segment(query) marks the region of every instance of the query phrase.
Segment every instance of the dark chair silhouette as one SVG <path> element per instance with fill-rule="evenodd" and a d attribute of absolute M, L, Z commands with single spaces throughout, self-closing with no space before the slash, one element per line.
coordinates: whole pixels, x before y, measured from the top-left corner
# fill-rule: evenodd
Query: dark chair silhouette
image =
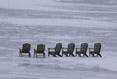
<path fill-rule="evenodd" d="M 73 52 L 75 47 L 75 44 L 73 43 L 69 43 L 68 46 L 68 48 L 62 48 L 62 57 L 63 55 L 70 56 L 70 55 L 74 56 Z"/>
<path fill-rule="evenodd" d="M 88 57 L 88 55 L 86 54 L 88 46 L 88 43 L 82 43 L 80 48 L 76 48 L 76 57 L 78 54 L 81 58 L 82 57 L 81 54 L 84 54 L 82 55 Z"/>
<path fill-rule="evenodd" d="M 55 58 L 57 54 L 59 56 L 62 57 L 60 54 L 61 49 L 62 47 L 62 43 L 57 43 L 55 48 L 48 48 L 48 56 L 53 55 Z"/>
<path fill-rule="evenodd" d="M 95 54 L 98 56 L 102 57 L 101 53 L 100 55 L 101 47 L 101 43 L 95 43 L 94 46 L 94 48 L 89 48 L 89 56 L 92 55 L 94 57 L 96 57 Z"/>
<path fill-rule="evenodd" d="M 31 45 L 29 43 L 25 43 L 24 45 L 23 43 L 22 49 L 19 49 L 19 56 L 23 56 L 22 53 L 26 53 L 30 56 L 28 57 L 31 57 L 30 49 Z"/>
<path fill-rule="evenodd" d="M 38 44 L 37 47 L 37 49 L 34 49 L 34 58 L 36 56 L 37 58 L 37 54 L 43 54 L 44 57 L 45 55 L 45 45 L 43 44 Z"/>

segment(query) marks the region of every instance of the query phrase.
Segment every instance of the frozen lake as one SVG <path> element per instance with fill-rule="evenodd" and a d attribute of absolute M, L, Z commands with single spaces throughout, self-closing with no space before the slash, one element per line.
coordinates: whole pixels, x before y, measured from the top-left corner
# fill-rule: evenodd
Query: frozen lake
<path fill-rule="evenodd" d="M 116 64 L 117 56 L 117 40 L 117 1 L 115 0 L 59 0 L 19 0 L 4 0 L 0 0 L 0 79 L 56 79 L 110 79 L 116 79 L 117 77 L 117 62 Z M 79 48 L 81 43 L 85 42 L 89 44 L 89 47 L 93 47 L 94 43 L 98 42 L 102 43 L 102 48 L 101 53 L 103 57 L 101 58 L 95 58 L 91 57 L 87 58 L 73 57 L 61 57 L 63 58 L 57 57 L 58 58 L 51 57 L 47 57 L 48 52 L 47 48 L 50 47 L 55 47 L 55 43 L 62 43 L 63 47 L 67 47 L 68 43 L 74 42 L 75 43 L 77 48 Z M 19 52 L 19 48 L 21 48 L 23 43 L 30 43 L 31 45 L 31 52 L 32 56 L 31 58 L 25 57 L 18 57 Z M 39 43 L 42 43 L 46 45 L 46 58 L 41 57 L 35 58 L 33 56 L 34 51 L 33 50 Z"/>

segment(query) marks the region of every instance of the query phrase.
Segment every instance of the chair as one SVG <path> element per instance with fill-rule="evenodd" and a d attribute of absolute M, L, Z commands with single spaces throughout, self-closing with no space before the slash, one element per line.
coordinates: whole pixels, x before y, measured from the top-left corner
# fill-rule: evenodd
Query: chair
<path fill-rule="evenodd" d="M 69 55 L 70 57 L 70 55 L 74 56 L 73 52 L 75 47 L 75 44 L 73 43 L 69 43 L 68 46 L 68 48 L 62 48 L 62 57 L 63 55 L 63 54 L 67 56 Z"/>
<path fill-rule="evenodd" d="M 31 45 L 29 43 L 25 43 L 24 45 L 23 43 L 22 49 L 19 49 L 19 56 L 23 56 L 22 53 L 27 53 L 30 58 L 31 56 L 30 49 Z"/>
<path fill-rule="evenodd" d="M 91 54 L 94 58 L 96 53 L 97 57 L 98 56 L 102 57 L 101 53 L 100 55 L 101 47 L 101 43 L 95 43 L 94 46 L 94 48 L 89 48 L 89 57 Z"/>
<path fill-rule="evenodd" d="M 36 56 L 37 58 L 37 54 L 43 54 L 44 57 L 45 55 L 45 45 L 43 44 L 38 44 L 37 47 L 37 49 L 34 49 L 34 58 Z"/>
<path fill-rule="evenodd" d="M 57 43 L 55 48 L 48 48 L 48 56 L 53 55 L 55 58 L 57 54 L 59 56 L 62 57 L 60 54 L 61 49 L 62 47 L 62 43 Z"/>
<path fill-rule="evenodd" d="M 82 57 L 81 54 L 84 54 L 82 55 L 88 57 L 88 55 L 86 54 L 88 46 L 88 43 L 82 43 L 80 48 L 76 48 L 76 57 L 78 54 L 81 58 Z"/>

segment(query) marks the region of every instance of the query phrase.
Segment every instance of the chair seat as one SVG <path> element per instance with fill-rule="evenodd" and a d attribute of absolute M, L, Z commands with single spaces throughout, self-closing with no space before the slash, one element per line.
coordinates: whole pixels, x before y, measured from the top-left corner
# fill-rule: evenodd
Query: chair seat
<path fill-rule="evenodd" d="M 96 53 L 94 51 L 90 51 L 89 53 Z"/>
<path fill-rule="evenodd" d="M 54 54 L 56 52 L 49 52 L 50 54 Z"/>
<path fill-rule="evenodd" d="M 81 53 L 79 54 L 83 53 L 82 54 L 84 53 L 80 51 L 76 51 L 76 53 Z"/>
<path fill-rule="evenodd" d="M 65 53 L 69 53 L 66 51 L 62 51 L 63 55 Z"/>
<path fill-rule="evenodd" d="M 45 53 L 43 52 L 37 52 L 37 51 L 34 53 Z"/>
<path fill-rule="evenodd" d="M 91 51 L 88 53 L 93 54 L 98 54 L 98 53 L 94 51 Z"/>

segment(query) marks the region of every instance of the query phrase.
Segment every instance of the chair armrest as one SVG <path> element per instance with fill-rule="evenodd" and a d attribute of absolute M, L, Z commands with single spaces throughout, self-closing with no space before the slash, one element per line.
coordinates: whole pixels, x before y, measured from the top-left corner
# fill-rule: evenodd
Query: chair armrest
<path fill-rule="evenodd" d="M 48 48 L 48 51 L 54 50 L 55 52 L 55 48 Z"/>
<path fill-rule="evenodd" d="M 94 48 L 89 48 L 89 51 L 94 51 Z"/>
<path fill-rule="evenodd" d="M 34 53 L 36 53 L 36 49 L 34 49 Z"/>
<path fill-rule="evenodd" d="M 61 48 L 64 49 L 69 49 L 67 48 Z"/>
<path fill-rule="evenodd" d="M 56 49 L 54 48 L 48 48 L 49 50 L 52 49 Z"/>
<path fill-rule="evenodd" d="M 20 54 L 22 51 L 19 47 Z"/>
<path fill-rule="evenodd" d="M 68 48 L 62 48 L 62 53 L 65 49 L 67 51 Z"/>

